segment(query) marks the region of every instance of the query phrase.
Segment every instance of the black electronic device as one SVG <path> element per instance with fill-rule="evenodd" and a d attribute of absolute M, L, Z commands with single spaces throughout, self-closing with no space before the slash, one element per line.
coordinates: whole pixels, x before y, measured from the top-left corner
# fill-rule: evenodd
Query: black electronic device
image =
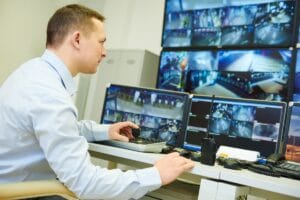
<path fill-rule="evenodd" d="M 203 138 L 202 139 L 201 152 L 201 156 L 200 160 L 202 164 L 210 165 L 214 165 L 216 157 L 217 147 L 216 143 L 214 139 L 209 133 L 209 124 L 211 123 L 208 123 L 208 126 L 205 137 Z M 211 118 L 212 120 L 212 116 L 213 106 L 215 97 L 213 94 L 210 104 L 210 111 L 208 115 L 208 121 L 210 122 Z"/>
<path fill-rule="evenodd" d="M 164 20 L 161 46 L 166 47 L 221 47 L 230 47 L 234 46 L 243 47 L 253 46 L 257 47 L 266 46 L 279 46 L 287 47 L 291 46 L 296 38 L 296 32 L 293 27 L 296 27 L 296 9 L 298 5 L 296 0 L 271 0 L 266 2 L 265 0 L 258 0 L 254 2 L 240 0 L 238 1 L 230 1 L 190 0 L 165 0 Z"/>
<path fill-rule="evenodd" d="M 159 68 L 156 87 L 161 89 L 165 89 L 177 91 L 183 91 L 195 94 L 223 96 L 234 98 L 241 98 L 256 99 L 278 101 L 285 101 L 289 100 L 290 90 L 289 92 L 290 77 L 293 73 L 293 49 L 275 48 L 273 49 L 255 49 L 207 50 L 174 50 L 166 49 L 161 52 Z"/>
<path fill-rule="evenodd" d="M 263 174 L 269 176 L 279 177 L 282 176 L 278 172 L 274 170 L 273 166 L 269 165 L 255 164 L 251 164 L 248 166 L 248 170 L 261 174 Z"/>
<path fill-rule="evenodd" d="M 140 135 L 141 129 L 139 128 L 132 128 L 132 136 L 133 134 L 134 138 L 138 138 Z"/>
<path fill-rule="evenodd" d="M 216 157 L 217 147 L 215 140 L 212 138 L 206 137 L 202 139 L 201 152 L 200 162 L 203 164 L 210 165 L 214 165 Z"/>
<path fill-rule="evenodd" d="M 281 139 L 283 132 L 284 123 L 286 111 L 286 103 L 280 102 L 265 101 L 250 99 L 240 99 L 220 97 L 215 97 L 212 109 L 210 112 L 210 106 L 212 100 L 210 96 L 198 95 L 193 95 L 190 106 L 188 123 L 185 136 L 183 148 L 199 151 L 204 147 L 202 139 L 206 137 L 207 132 L 215 139 L 217 146 L 223 145 L 233 147 L 249 150 L 258 151 L 260 155 L 266 157 L 274 153 L 278 153 L 280 148 Z M 210 117 L 208 116 L 212 113 Z"/>
<path fill-rule="evenodd" d="M 165 145 L 177 146 L 181 146 L 184 136 L 186 125 L 187 115 L 186 111 L 189 105 L 189 94 L 185 93 L 148 88 L 137 87 L 122 85 L 112 84 L 107 87 L 101 119 L 100 123 L 109 124 L 124 121 L 131 121 L 139 126 L 139 130 L 132 129 L 134 135 L 140 135 L 133 140 L 129 142 L 113 141 L 105 141 L 104 143 L 120 147 L 138 151 L 149 152 L 160 152 Z"/>

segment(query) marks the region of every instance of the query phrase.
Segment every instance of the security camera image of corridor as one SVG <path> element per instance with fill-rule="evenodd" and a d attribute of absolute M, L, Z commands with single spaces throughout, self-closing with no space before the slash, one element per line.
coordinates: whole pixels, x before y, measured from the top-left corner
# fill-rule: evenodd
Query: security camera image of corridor
<path fill-rule="evenodd" d="M 161 59 L 160 64 L 159 71 L 158 75 L 157 88 L 178 91 L 183 91 L 184 89 L 185 75 L 187 68 L 187 52 L 183 51 L 172 51 L 174 52 L 163 51 L 160 58 Z"/>
<path fill-rule="evenodd" d="M 127 87 L 112 85 L 107 90 L 105 101 L 105 105 L 103 113 L 102 122 L 108 124 L 123 121 L 131 121 L 138 125 L 141 129 L 140 137 L 151 140 L 160 141 L 164 141 L 171 145 L 175 145 L 177 136 L 180 132 L 182 128 L 184 111 L 186 109 L 188 98 L 188 94 L 180 94 L 164 91 L 142 89 L 131 87 Z"/>
<path fill-rule="evenodd" d="M 247 138 L 252 138 L 252 134 L 254 118 L 255 114 L 255 108 L 250 106 L 235 105 L 219 103 L 213 105 L 212 112 L 212 117 L 209 124 L 209 131 L 215 134 L 222 134 L 230 136 L 242 137 Z"/>
<path fill-rule="evenodd" d="M 257 10 L 257 6 L 255 5 L 245 5 L 241 6 L 236 6 L 224 7 L 222 17 L 222 40 L 221 44 L 222 46 L 233 45 L 248 45 L 253 43 L 253 37 L 254 29 L 253 22 L 255 18 L 255 14 Z"/>
<path fill-rule="evenodd" d="M 283 101 L 287 97 L 288 87 L 288 80 L 292 57 L 292 51 L 285 49 L 266 49 L 262 50 L 223 50 L 217 51 L 217 55 L 212 57 L 217 59 L 218 63 L 213 65 L 209 64 L 197 64 L 197 62 L 189 62 L 197 56 L 195 52 L 188 54 L 188 69 L 186 81 L 186 91 L 198 94 L 213 95 L 238 98 L 247 98 L 268 100 Z M 211 56 L 206 58 L 210 60 Z"/>
<path fill-rule="evenodd" d="M 282 45 L 287 46 L 291 44 L 292 36 L 293 32 L 295 9 L 295 1 L 276 1 L 278 2 L 273 2 L 265 4 L 258 5 L 255 22 L 254 42 L 255 44 L 270 45 Z"/>
<path fill-rule="evenodd" d="M 192 15 L 193 13 L 189 11 L 185 11 L 187 12 L 170 12 L 165 14 L 165 24 L 163 34 L 163 47 L 167 47 L 190 46 L 191 35 L 192 23 Z"/>

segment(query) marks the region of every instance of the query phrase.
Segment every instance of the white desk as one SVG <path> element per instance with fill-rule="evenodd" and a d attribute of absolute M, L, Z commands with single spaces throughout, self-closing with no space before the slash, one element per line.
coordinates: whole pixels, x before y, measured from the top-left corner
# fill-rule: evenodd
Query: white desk
<path fill-rule="evenodd" d="M 210 166 L 204 165 L 200 163 L 196 163 L 195 167 L 189 174 L 228 182 L 235 183 L 256 188 L 267 191 L 298 198 L 300 199 L 300 181 L 281 177 L 280 178 L 267 176 L 251 172 L 247 170 L 241 170 L 241 171 L 226 169 L 221 166 L 216 165 L 214 166 Z M 89 145 L 89 149 L 91 156 L 119 163 L 125 164 L 131 166 L 139 166 L 143 167 L 152 165 L 156 160 L 160 158 L 164 154 L 143 153 L 119 148 L 105 145 L 90 143 Z"/>

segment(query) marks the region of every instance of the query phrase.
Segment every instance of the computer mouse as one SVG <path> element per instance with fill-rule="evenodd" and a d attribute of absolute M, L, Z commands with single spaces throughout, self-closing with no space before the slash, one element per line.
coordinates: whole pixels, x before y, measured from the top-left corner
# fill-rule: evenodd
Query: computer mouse
<path fill-rule="evenodd" d="M 166 146 L 162 148 L 161 153 L 166 154 L 170 153 L 174 151 L 174 147 L 172 146 Z"/>
<path fill-rule="evenodd" d="M 141 129 L 139 128 L 132 128 L 132 135 L 136 138 L 138 138 L 140 135 Z"/>
<path fill-rule="evenodd" d="M 238 160 L 230 158 L 228 158 L 224 160 L 224 168 L 232 169 L 236 170 L 240 170 L 241 169 L 240 164 L 238 161 Z"/>

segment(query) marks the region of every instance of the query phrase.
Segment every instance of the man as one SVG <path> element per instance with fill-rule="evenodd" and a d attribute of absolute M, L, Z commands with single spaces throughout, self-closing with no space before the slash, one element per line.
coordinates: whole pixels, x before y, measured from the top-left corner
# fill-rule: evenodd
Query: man
<path fill-rule="evenodd" d="M 139 198 L 148 192 L 156 189 L 175 180 L 183 172 L 190 169 L 195 165 L 191 161 L 180 156 L 176 153 L 169 154 L 156 162 L 153 167 L 139 170 L 123 172 L 117 169 L 109 170 L 92 165 L 88 151 L 88 141 L 113 139 L 127 141 L 132 137 L 131 128 L 138 128 L 135 124 L 128 122 L 123 122 L 110 125 L 99 125 L 91 121 L 77 121 L 77 111 L 71 98 L 75 91 L 75 86 L 72 78 L 79 73 L 95 73 L 99 64 L 106 54 L 104 43 L 106 39 L 104 28 L 104 17 L 95 11 L 80 5 L 68 5 L 56 11 L 49 21 L 47 29 L 47 37 L 46 50 L 41 57 L 30 60 L 24 64 L 12 74 L 8 78 L 1 87 L 0 94 L 0 183 L 57 178 L 80 198 L 85 199 L 120 199 Z"/>

